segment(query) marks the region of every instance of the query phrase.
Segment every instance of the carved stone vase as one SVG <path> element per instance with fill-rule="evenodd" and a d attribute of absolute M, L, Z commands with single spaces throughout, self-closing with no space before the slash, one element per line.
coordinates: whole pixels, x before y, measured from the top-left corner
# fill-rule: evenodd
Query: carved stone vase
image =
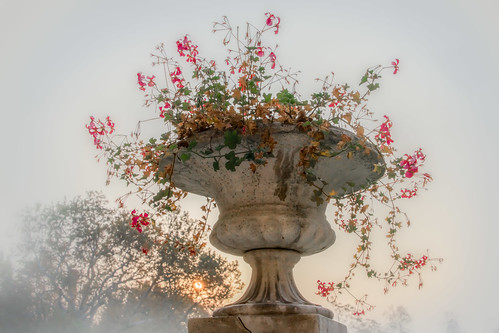
<path fill-rule="evenodd" d="M 335 240 L 335 234 L 325 216 L 327 203 L 313 200 L 315 188 L 308 183 L 299 164 L 301 149 L 310 144 L 312 138 L 292 125 L 273 124 L 269 129 L 276 142 L 273 151 L 273 157 L 268 158 L 266 166 L 258 166 L 255 173 L 250 169 L 249 162 L 243 162 L 233 172 L 224 167 L 224 156 L 220 160 L 220 170 L 214 171 L 213 159 L 194 155 L 184 163 L 177 160 L 172 178 L 176 186 L 191 193 L 214 198 L 219 209 L 219 217 L 211 232 L 210 241 L 213 246 L 224 252 L 243 257 L 252 269 L 252 277 L 245 293 L 238 301 L 214 311 L 212 319 L 234 319 L 237 325 L 242 326 L 241 332 L 251 331 L 242 321 L 238 324 L 236 318 L 264 322 L 253 327 L 268 327 L 260 332 L 278 332 L 285 328 L 270 328 L 265 322 L 277 322 L 283 318 L 289 318 L 286 325 L 297 326 L 289 320 L 308 317 L 302 315 L 316 315 L 332 319 L 334 314 L 329 310 L 306 300 L 297 289 L 293 276 L 293 268 L 301 257 L 321 252 L 331 246 Z M 329 193 L 334 189 L 339 196 L 354 192 L 378 179 L 382 174 L 373 171 L 375 165 L 381 161 L 381 157 L 373 147 L 370 149 L 353 149 L 348 158 L 346 153 L 333 157 L 320 156 L 314 167 L 317 184 L 326 184 L 322 191 Z M 214 130 L 209 130 L 197 134 L 188 140 L 196 140 L 198 151 L 213 149 L 224 142 L 223 134 Z M 338 151 L 338 143 L 346 138 L 358 140 L 353 133 L 337 128 L 330 128 L 320 144 L 331 152 Z M 242 137 L 242 142 L 234 149 L 237 153 L 259 145 L 261 133 Z M 189 324 L 189 332 L 210 332 L 208 321 Z M 221 325 L 212 332 L 240 332 L 233 327 L 223 330 Z M 320 329 L 316 332 L 345 332 L 340 329 L 332 330 Z M 228 153 L 230 149 L 224 148 L 220 155 Z M 305 329 L 295 332 L 309 332 Z"/>

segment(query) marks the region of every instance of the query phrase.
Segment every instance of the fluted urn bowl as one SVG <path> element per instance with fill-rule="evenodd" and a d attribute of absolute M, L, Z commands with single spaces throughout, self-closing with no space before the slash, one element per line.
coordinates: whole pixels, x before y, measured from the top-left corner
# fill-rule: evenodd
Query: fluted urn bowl
<path fill-rule="evenodd" d="M 176 161 L 172 180 L 177 187 L 192 193 L 214 198 L 219 208 L 219 217 L 210 234 L 210 242 L 219 250 L 242 257 L 252 266 L 252 276 L 249 286 L 242 298 L 233 304 L 221 308 L 214 312 L 214 316 L 240 315 L 316 313 L 332 318 L 332 311 L 306 301 L 296 288 L 291 270 L 302 256 L 322 252 L 335 242 L 335 234 L 326 218 L 325 213 L 327 203 L 314 200 L 316 187 L 310 185 L 303 173 L 303 167 L 298 165 L 300 160 L 300 150 L 314 140 L 294 125 L 272 124 L 269 129 L 276 142 L 273 151 L 273 157 L 268 158 L 266 166 L 259 166 L 254 173 L 250 167 L 250 162 L 244 161 L 233 172 L 224 167 L 226 160 L 223 156 L 231 150 L 225 148 L 220 151 L 220 169 L 215 172 L 212 159 L 191 154 L 191 158 L 184 162 Z M 367 148 L 351 149 L 348 157 L 346 152 L 335 157 L 319 156 L 314 168 L 317 183 L 325 193 L 336 192 L 336 196 L 342 196 L 357 191 L 378 179 L 383 174 L 374 171 L 374 165 L 379 164 L 382 158 L 375 148 L 368 144 Z M 321 143 L 321 147 L 332 155 L 338 151 L 339 143 L 347 137 L 354 142 L 359 140 L 353 133 L 334 127 L 329 129 Z M 224 143 L 224 134 L 213 129 L 196 134 L 188 139 L 197 141 L 196 151 L 212 149 Z M 253 135 L 242 136 L 242 142 L 235 149 L 235 154 L 259 146 L 264 125 L 260 125 L 259 132 Z M 165 157 L 160 167 L 172 162 L 172 157 Z"/>

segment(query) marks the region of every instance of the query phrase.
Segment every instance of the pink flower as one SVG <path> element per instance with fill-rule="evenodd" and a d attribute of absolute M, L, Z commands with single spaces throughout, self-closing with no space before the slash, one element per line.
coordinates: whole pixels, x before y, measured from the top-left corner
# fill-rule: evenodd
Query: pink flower
<path fill-rule="evenodd" d="M 177 50 L 180 56 L 184 57 L 185 55 L 187 58 L 187 62 L 193 62 L 195 65 L 198 59 L 196 58 L 199 52 L 197 51 L 198 46 L 191 43 L 193 42 L 189 40 L 187 35 L 182 39 L 180 39 L 176 42 L 177 46 Z"/>
<path fill-rule="evenodd" d="M 393 63 L 391 63 L 394 68 L 393 74 L 397 74 L 399 70 L 399 59 L 394 59 L 396 60 L 391 62 Z"/>
<path fill-rule="evenodd" d="M 418 164 L 422 164 L 425 160 L 426 156 L 422 153 L 422 149 L 420 148 L 412 155 L 405 154 L 399 165 L 400 165 L 400 167 L 406 170 L 405 175 L 405 177 L 410 178 L 412 178 L 418 171 Z"/>
<path fill-rule="evenodd" d="M 272 63 L 272 64 L 271 68 L 274 69 L 275 69 L 276 63 L 276 56 L 272 51 L 269 55 L 270 59 Z"/>
<path fill-rule="evenodd" d="M 165 118 L 164 112 L 165 113 L 171 106 L 171 104 L 170 103 L 165 101 L 165 105 L 164 106 L 160 106 L 159 108 L 160 112 L 160 116 L 161 118 Z"/>
<path fill-rule="evenodd" d="M 417 192 L 417 188 L 412 189 L 414 190 L 406 189 L 402 189 L 401 192 L 402 193 L 401 196 L 403 198 L 411 198 L 415 196 L 416 196 Z"/>
<path fill-rule="evenodd" d="M 391 134 L 390 130 L 392 126 L 392 123 L 389 118 L 385 114 L 384 118 L 387 120 L 385 122 L 381 124 L 380 128 L 377 135 L 376 134 L 375 138 L 381 146 L 387 145 L 388 146 L 395 141 L 391 138 Z"/>
<path fill-rule="evenodd" d="M 327 297 L 334 289 L 334 283 L 330 282 L 326 285 L 326 283 L 319 280 L 317 281 L 318 287 L 318 291 L 316 294 L 321 296 L 323 297 Z"/>
<path fill-rule="evenodd" d="M 267 26 L 273 26 L 275 29 L 275 33 L 276 35 L 279 31 L 280 18 L 270 13 L 266 13 L 265 15 L 267 16 L 266 23 Z"/>
<path fill-rule="evenodd" d="M 112 134 L 114 131 L 114 125 L 115 127 L 114 121 L 113 123 L 108 115 L 106 118 L 107 123 L 106 124 L 110 129 L 108 130 L 108 134 Z"/>
<path fill-rule="evenodd" d="M 150 224 L 148 215 L 147 213 L 143 213 L 139 215 L 138 216 L 136 210 L 131 211 L 132 217 L 132 221 L 129 225 L 133 228 L 136 228 L 139 233 L 143 232 L 142 231 L 142 226 L 146 226 Z"/>
<path fill-rule="evenodd" d="M 95 119 L 92 115 L 90 118 L 91 120 L 89 124 L 85 126 L 89 133 L 94 138 L 94 144 L 98 150 L 103 148 L 101 144 L 102 140 L 101 139 L 102 136 L 113 133 L 115 124 L 111 121 L 110 116 L 106 117 L 106 125 L 100 120 L 95 121 Z"/>
<path fill-rule="evenodd" d="M 144 74 L 143 76 L 141 72 L 137 73 L 138 83 L 140 87 L 139 89 L 143 91 L 145 91 L 146 82 L 145 84 L 143 81 L 145 78 Z"/>
<path fill-rule="evenodd" d="M 154 80 L 155 76 L 149 77 L 148 75 L 147 79 L 149 80 L 147 84 L 149 87 L 153 87 L 155 84 L 153 80 Z"/>
<path fill-rule="evenodd" d="M 174 71 L 170 74 L 171 78 L 173 84 L 176 84 L 177 88 L 183 88 L 184 86 L 182 83 L 184 80 L 179 77 L 182 73 L 181 69 L 177 66 Z"/>
<path fill-rule="evenodd" d="M 263 57 L 264 55 L 263 47 L 258 47 L 257 50 L 257 54 L 259 57 Z"/>

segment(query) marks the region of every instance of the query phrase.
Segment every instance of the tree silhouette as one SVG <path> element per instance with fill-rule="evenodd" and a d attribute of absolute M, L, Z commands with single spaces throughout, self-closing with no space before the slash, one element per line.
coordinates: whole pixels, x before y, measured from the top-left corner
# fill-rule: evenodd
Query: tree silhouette
<path fill-rule="evenodd" d="M 186 251 L 179 250 L 175 245 L 195 223 L 185 214 L 170 214 L 167 228 L 158 221 L 157 225 L 169 239 L 158 243 L 157 237 L 153 239 L 151 230 L 145 229 L 141 234 L 129 226 L 131 215 L 123 210 L 110 209 L 104 196 L 97 192 L 89 192 L 85 198 L 80 197 L 47 207 L 39 207 L 28 212 L 24 215 L 23 238 L 18 251 L 19 267 L 15 272 L 11 269 L 2 274 L 1 285 L 0 318 L 12 312 L 25 314 L 24 331 L 28 332 L 36 326 L 36 332 L 52 332 L 129 331 L 146 328 L 151 332 L 168 323 L 171 332 L 183 331 L 188 315 L 209 310 L 232 296 L 242 288 L 237 263 L 231 263 L 207 249 L 202 249 L 194 256 Z M 21 305 L 9 300 L 8 293 L 22 291 L 27 295 Z M 8 326 L 0 319 L 0 331 L 17 332 L 19 327 Z M 202 291 L 191 287 L 195 280 L 202 281 L 205 287 Z M 9 266 L 3 261 L 2 266 Z"/>

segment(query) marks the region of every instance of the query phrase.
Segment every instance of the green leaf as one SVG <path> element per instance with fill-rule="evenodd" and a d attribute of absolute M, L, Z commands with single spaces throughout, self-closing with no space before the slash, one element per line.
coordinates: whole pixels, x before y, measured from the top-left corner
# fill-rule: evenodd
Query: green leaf
<path fill-rule="evenodd" d="M 361 78 L 361 82 L 358 84 L 361 85 L 366 82 L 367 82 L 368 78 L 368 72 L 366 72 L 364 76 Z"/>
<path fill-rule="evenodd" d="M 180 155 L 180 160 L 181 158 L 182 162 L 185 162 L 190 159 L 191 155 L 190 153 L 185 152 Z"/>
<path fill-rule="evenodd" d="M 213 167 L 214 171 L 218 171 L 220 168 L 219 164 L 219 160 L 217 158 L 213 163 Z"/>
<path fill-rule="evenodd" d="M 241 138 L 238 134 L 236 130 L 229 130 L 224 132 L 224 144 L 231 149 L 235 149 L 237 145 L 237 144 L 241 143 Z"/>
<path fill-rule="evenodd" d="M 367 86 L 367 88 L 371 91 L 373 91 L 379 88 L 380 87 L 379 83 L 372 83 Z"/>
<path fill-rule="evenodd" d="M 276 97 L 277 97 L 280 103 L 285 104 L 297 104 L 298 102 L 295 97 L 294 94 L 290 93 L 287 89 L 283 89 L 281 92 L 277 93 Z"/>
<path fill-rule="evenodd" d="M 238 163 L 237 164 L 237 159 L 234 151 L 228 152 L 230 153 L 225 154 L 225 158 L 228 160 L 225 164 L 226 169 L 231 171 L 235 171 L 235 168 Z"/>
<path fill-rule="evenodd" d="M 265 94 L 265 93 L 263 94 L 265 103 L 270 103 L 272 98 L 272 94 L 268 93 L 270 94 Z"/>
<path fill-rule="evenodd" d="M 322 192 L 319 190 L 314 190 L 314 194 L 311 199 L 314 203 L 315 202 L 317 206 L 320 206 L 324 201 L 322 197 Z"/>
<path fill-rule="evenodd" d="M 190 143 L 189 141 L 188 150 L 191 150 L 197 146 L 197 141 L 195 140 L 192 140 Z"/>
<path fill-rule="evenodd" d="M 351 182 L 347 182 L 345 183 L 351 187 L 355 187 L 355 183 Z"/>

